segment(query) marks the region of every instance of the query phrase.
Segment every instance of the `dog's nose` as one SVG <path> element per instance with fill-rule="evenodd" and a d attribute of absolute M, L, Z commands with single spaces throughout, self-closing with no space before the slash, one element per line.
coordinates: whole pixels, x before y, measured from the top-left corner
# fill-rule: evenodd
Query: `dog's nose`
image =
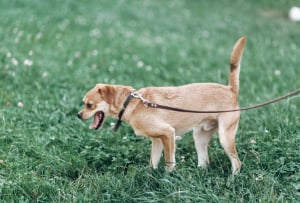
<path fill-rule="evenodd" d="M 83 113 L 79 112 L 78 111 L 77 116 L 79 119 L 82 119 L 82 114 Z"/>

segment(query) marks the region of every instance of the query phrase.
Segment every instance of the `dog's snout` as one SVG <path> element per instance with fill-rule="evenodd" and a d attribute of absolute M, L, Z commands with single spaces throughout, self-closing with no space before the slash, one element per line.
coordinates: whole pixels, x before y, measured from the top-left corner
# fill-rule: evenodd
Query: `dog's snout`
<path fill-rule="evenodd" d="M 78 111 L 77 116 L 79 119 L 82 119 L 82 114 L 83 113 L 79 112 Z"/>

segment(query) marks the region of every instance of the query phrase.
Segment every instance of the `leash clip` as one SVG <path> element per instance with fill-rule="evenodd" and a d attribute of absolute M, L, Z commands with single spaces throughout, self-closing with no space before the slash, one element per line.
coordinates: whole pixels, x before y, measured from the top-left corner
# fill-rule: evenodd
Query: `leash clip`
<path fill-rule="evenodd" d="M 135 91 L 134 89 L 131 93 L 132 97 L 140 99 L 146 108 L 149 107 L 149 101 L 143 98 L 142 95 L 136 92 Z"/>

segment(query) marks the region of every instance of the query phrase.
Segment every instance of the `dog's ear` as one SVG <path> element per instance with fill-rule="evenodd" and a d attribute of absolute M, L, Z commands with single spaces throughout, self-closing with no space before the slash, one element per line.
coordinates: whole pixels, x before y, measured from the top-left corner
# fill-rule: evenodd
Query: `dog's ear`
<path fill-rule="evenodd" d="M 115 96 L 115 88 L 113 86 L 107 85 L 103 85 L 105 86 L 100 86 L 98 87 L 98 91 L 103 98 L 105 102 L 109 104 L 113 104 Z"/>

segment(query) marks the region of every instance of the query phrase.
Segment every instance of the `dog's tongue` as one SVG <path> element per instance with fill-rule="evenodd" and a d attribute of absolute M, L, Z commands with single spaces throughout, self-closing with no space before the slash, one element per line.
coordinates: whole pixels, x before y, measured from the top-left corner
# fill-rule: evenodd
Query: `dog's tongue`
<path fill-rule="evenodd" d="M 100 112 L 97 112 L 96 114 L 95 112 L 93 124 L 92 122 L 89 128 L 91 129 L 95 129 L 98 125 L 98 124 L 100 121 Z"/>

